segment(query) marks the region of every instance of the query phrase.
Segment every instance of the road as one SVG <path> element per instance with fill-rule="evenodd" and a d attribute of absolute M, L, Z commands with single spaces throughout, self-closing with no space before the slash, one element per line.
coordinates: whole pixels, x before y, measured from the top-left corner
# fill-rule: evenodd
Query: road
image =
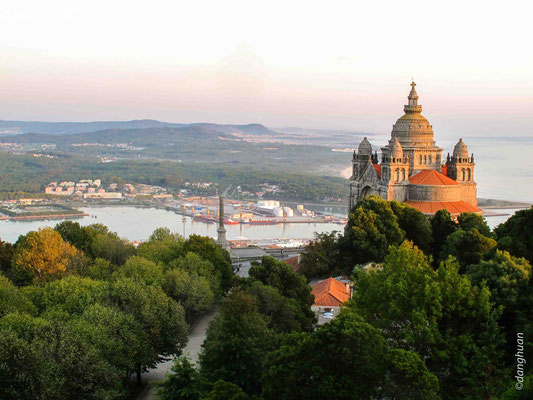
<path fill-rule="evenodd" d="M 209 312 L 203 315 L 193 324 L 187 345 L 185 348 L 183 353 L 187 355 L 193 363 L 197 363 L 202 344 L 205 339 L 207 327 L 209 323 L 218 313 L 218 306 Z M 165 379 L 167 373 L 170 373 L 170 370 L 173 364 L 173 359 L 159 364 L 156 368 L 150 370 L 142 375 L 143 382 L 149 382 L 148 385 L 138 398 L 138 400 L 155 400 L 155 385 L 151 384 L 154 382 L 161 381 Z"/>

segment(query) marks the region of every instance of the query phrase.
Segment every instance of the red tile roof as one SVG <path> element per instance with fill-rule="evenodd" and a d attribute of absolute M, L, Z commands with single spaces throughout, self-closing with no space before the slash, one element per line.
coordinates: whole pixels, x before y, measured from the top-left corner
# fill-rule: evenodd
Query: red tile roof
<path fill-rule="evenodd" d="M 425 214 L 435 214 L 438 210 L 443 209 L 447 210 L 453 215 L 457 215 L 464 212 L 480 213 L 481 211 L 479 208 L 463 201 L 447 202 L 414 201 L 406 201 L 406 203 L 412 207 L 417 209 Z"/>
<path fill-rule="evenodd" d="M 350 291 L 344 283 L 338 281 L 331 277 L 327 279 L 317 283 L 312 288 L 312 293 L 315 297 L 314 306 L 328 306 L 332 307 L 334 306 L 338 307 L 338 306 L 350 299 Z"/>
<path fill-rule="evenodd" d="M 283 260 L 283 261 L 291 266 L 295 272 L 299 272 L 299 255 L 296 255 L 296 256 Z"/>
<path fill-rule="evenodd" d="M 447 176 L 447 166 L 446 164 L 442 164 L 441 166 L 441 170 L 443 174 Z"/>
<path fill-rule="evenodd" d="M 419 185 L 439 185 L 437 186 L 446 185 L 457 185 L 461 184 L 454 180 L 435 170 L 425 169 L 410 177 L 409 178 L 409 183 Z"/>
<path fill-rule="evenodd" d="M 379 164 L 372 164 L 379 178 L 381 179 L 381 165 Z"/>

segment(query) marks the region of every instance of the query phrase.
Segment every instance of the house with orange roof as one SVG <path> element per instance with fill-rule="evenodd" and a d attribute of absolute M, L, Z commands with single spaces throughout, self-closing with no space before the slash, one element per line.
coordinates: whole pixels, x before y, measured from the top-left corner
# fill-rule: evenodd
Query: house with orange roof
<path fill-rule="evenodd" d="M 349 282 L 344 283 L 332 277 L 329 277 L 312 285 L 312 293 L 315 298 L 314 305 L 310 308 L 315 312 L 319 324 L 326 322 L 330 319 L 334 318 L 339 312 L 344 303 L 351 298 L 351 287 Z"/>
<path fill-rule="evenodd" d="M 299 272 L 300 262 L 300 254 L 296 254 L 298 255 L 282 260 L 282 261 L 291 266 L 294 272 L 298 273 Z"/>

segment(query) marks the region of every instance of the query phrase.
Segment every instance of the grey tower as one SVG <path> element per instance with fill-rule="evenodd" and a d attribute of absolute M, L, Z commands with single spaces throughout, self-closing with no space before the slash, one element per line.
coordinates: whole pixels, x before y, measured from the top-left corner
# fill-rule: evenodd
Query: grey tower
<path fill-rule="evenodd" d="M 224 226 L 224 198 L 223 196 L 219 196 L 219 225 L 217 230 L 218 234 L 217 241 L 218 244 L 225 249 L 227 249 L 230 247 L 226 237 L 226 230 Z"/>

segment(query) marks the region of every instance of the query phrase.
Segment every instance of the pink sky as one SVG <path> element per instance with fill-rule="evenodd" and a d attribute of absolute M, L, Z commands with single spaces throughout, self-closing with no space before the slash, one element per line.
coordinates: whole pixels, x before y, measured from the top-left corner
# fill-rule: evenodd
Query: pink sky
<path fill-rule="evenodd" d="M 388 133 L 405 104 L 411 77 L 415 79 L 424 114 L 432 123 L 437 134 L 445 136 L 533 136 L 533 52 L 529 51 L 533 28 L 524 2 L 508 1 L 502 7 L 485 2 L 367 2 L 341 1 L 332 3 L 305 1 L 259 3 L 248 1 L 205 2 L 155 1 L 31 1 L 10 2 L 0 13 L 0 119 L 62 121 L 117 120 L 151 118 L 173 122 L 262 123 L 271 127 L 297 126 L 311 128 L 344 129 Z"/>

